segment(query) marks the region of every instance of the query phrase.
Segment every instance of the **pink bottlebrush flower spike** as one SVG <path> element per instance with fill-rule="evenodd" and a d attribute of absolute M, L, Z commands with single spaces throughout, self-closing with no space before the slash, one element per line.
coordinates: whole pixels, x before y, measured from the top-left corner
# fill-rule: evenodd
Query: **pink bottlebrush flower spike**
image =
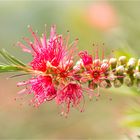
<path fill-rule="evenodd" d="M 84 110 L 83 109 L 83 107 L 80 107 L 80 102 L 83 100 L 84 101 L 84 98 L 82 89 L 81 85 L 77 84 L 78 83 L 73 83 L 71 82 L 59 91 L 58 90 L 57 101 L 58 104 L 62 104 L 63 106 L 61 114 L 63 115 L 64 113 L 66 117 L 70 110 L 70 105 L 71 105 L 73 106 L 71 107 L 80 108 L 80 111 Z M 84 106 L 84 102 L 83 103 Z"/>
<path fill-rule="evenodd" d="M 130 87 L 135 85 L 140 89 L 140 59 L 138 60 L 134 58 L 127 59 L 126 56 L 120 56 L 119 59 L 113 58 L 104 59 L 104 52 L 102 52 L 102 57 L 99 56 L 98 49 L 95 52 L 93 56 L 86 51 L 82 51 L 78 53 L 80 58 L 77 62 L 75 58 L 78 57 L 76 48 L 77 44 L 77 39 L 69 46 L 69 35 L 65 39 L 62 35 L 56 34 L 56 27 L 54 26 L 51 27 L 50 36 L 46 38 L 46 30 L 40 38 L 34 31 L 29 25 L 29 30 L 33 38 L 33 41 L 27 38 L 23 38 L 28 46 L 25 45 L 20 42 L 16 44 L 21 47 L 24 52 L 30 53 L 33 57 L 32 61 L 27 65 L 8 53 L 5 49 L 0 50 L 0 55 L 7 60 L 11 64 L 7 65 L 0 65 L 0 72 L 14 72 L 21 71 L 25 73 L 12 76 L 13 77 L 25 75 L 30 74 L 31 78 L 26 81 L 18 82 L 16 86 L 25 87 L 18 94 L 30 94 L 33 96 L 30 102 L 33 106 L 37 107 L 46 102 L 54 100 L 61 108 L 61 114 L 67 116 L 72 106 L 73 107 L 81 111 L 82 111 L 84 107 L 84 92 L 89 94 L 89 97 L 95 96 L 97 99 L 100 95 L 99 88 L 109 88 L 113 86 L 117 88 L 124 84 Z M 95 92 L 97 88 L 97 93 Z"/>
<path fill-rule="evenodd" d="M 95 90 L 97 87 L 98 89 L 98 93 L 94 95 L 96 96 L 99 96 L 100 95 L 99 92 L 99 88 L 102 82 L 105 82 L 105 79 L 107 79 L 107 77 L 106 73 L 110 66 L 108 61 L 104 62 L 101 62 L 103 61 L 99 59 L 98 50 L 97 48 L 97 50 L 94 57 L 93 57 L 90 55 L 85 51 L 80 52 L 79 55 L 83 62 L 84 70 L 82 73 L 82 75 L 80 81 L 86 83 L 84 82 L 88 82 L 89 88 Z M 104 51 L 103 54 L 104 56 Z"/>
<path fill-rule="evenodd" d="M 30 50 L 21 43 L 17 43 L 23 50 L 27 52 L 32 53 L 33 57 L 33 59 L 30 64 L 32 68 L 30 68 L 33 73 L 32 79 L 28 80 L 27 82 L 23 82 L 23 85 L 20 81 L 20 85 L 26 86 L 28 92 L 26 93 L 33 93 L 34 97 L 31 101 L 35 106 L 38 106 L 46 101 L 50 101 L 51 100 L 56 99 L 57 103 L 61 105 L 66 103 L 67 105 L 66 113 L 68 113 L 70 108 L 71 102 L 73 106 L 75 106 L 80 103 L 80 101 L 82 97 L 82 90 L 80 85 L 76 83 L 74 85 L 70 82 L 74 80 L 73 73 L 73 56 L 75 51 L 76 43 L 77 45 L 77 40 L 73 43 L 69 51 L 68 53 L 68 51 L 69 47 L 67 43 L 63 42 L 65 41 L 62 35 L 57 35 L 56 32 L 56 27 L 54 26 L 51 27 L 50 37 L 51 38 L 47 39 L 45 33 L 44 33 L 42 38 L 40 40 L 39 38 L 33 31 L 31 27 L 29 27 L 29 31 L 30 31 L 34 39 L 33 43 L 27 39 L 23 38 L 26 42 L 31 48 Z"/>

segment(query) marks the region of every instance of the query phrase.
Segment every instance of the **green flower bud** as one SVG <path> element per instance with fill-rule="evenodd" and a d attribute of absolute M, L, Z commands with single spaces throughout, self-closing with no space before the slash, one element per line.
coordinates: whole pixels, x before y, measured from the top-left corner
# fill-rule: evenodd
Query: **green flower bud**
<path fill-rule="evenodd" d="M 103 62 L 104 63 L 108 63 L 108 60 L 107 59 L 103 59 L 102 63 Z"/>
<path fill-rule="evenodd" d="M 100 87 L 107 88 L 113 87 L 112 86 L 110 80 L 106 80 L 108 79 L 105 80 L 100 83 Z"/>
<path fill-rule="evenodd" d="M 140 72 L 136 72 L 135 71 L 134 76 L 136 79 L 140 79 Z"/>
<path fill-rule="evenodd" d="M 120 65 L 125 65 L 127 61 L 126 56 L 120 56 L 119 59 Z"/>
<path fill-rule="evenodd" d="M 140 66 L 140 59 L 138 59 L 138 66 Z"/>
<path fill-rule="evenodd" d="M 140 59 L 138 59 L 137 68 L 137 69 L 140 73 Z"/>
<path fill-rule="evenodd" d="M 124 83 L 129 87 L 133 86 L 134 82 L 134 79 L 129 77 L 125 77 L 124 79 Z"/>
<path fill-rule="evenodd" d="M 111 64 L 111 68 L 114 69 L 116 68 L 117 63 L 117 59 L 115 58 L 110 58 L 109 63 Z"/>
<path fill-rule="evenodd" d="M 134 58 L 130 58 L 127 64 L 128 68 L 132 69 L 131 68 L 133 69 L 136 65 L 136 59 Z"/>
<path fill-rule="evenodd" d="M 99 85 L 100 87 L 105 88 L 107 87 L 107 82 L 104 80 L 100 82 Z"/>
<path fill-rule="evenodd" d="M 139 89 L 140 89 L 140 72 L 136 72 L 135 74 L 134 72 L 134 76 L 136 79 L 136 84 Z"/>
<path fill-rule="evenodd" d="M 136 84 L 139 89 L 140 89 L 140 79 L 137 79 Z"/>
<path fill-rule="evenodd" d="M 117 73 L 122 75 L 124 72 L 125 71 L 124 66 L 121 65 L 117 67 L 116 70 Z"/>
<path fill-rule="evenodd" d="M 114 82 L 114 87 L 117 88 L 121 86 L 122 84 L 119 79 L 115 79 Z"/>

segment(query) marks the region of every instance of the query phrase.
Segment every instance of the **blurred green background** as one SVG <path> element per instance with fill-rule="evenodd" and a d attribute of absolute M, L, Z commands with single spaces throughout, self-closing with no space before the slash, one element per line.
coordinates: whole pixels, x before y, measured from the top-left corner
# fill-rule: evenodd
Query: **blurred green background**
<path fill-rule="evenodd" d="M 22 52 L 20 48 L 15 46 L 17 41 L 22 41 L 22 37 L 31 37 L 30 33 L 28 32 L 27 25 L 31 25 L 35 31 L 36 29 L 40 36 L 44 30 L 44 25 L 47 24 L 48 36 L 50 26 L 54 24 L 57 26 L 57 32 L 66 35 L 68 30 L 70 31 L 71 41 L 78 37 L 79 38 L 78 49 L 81 50 L 86 49 L 92 53 L 94 49 L 93 43 L 99 46 L 104 46 L 106 52 L 106 56 L 112 56 L 112 50 L 114 50 L 116 57 L 125 53 L 128 57 L 132 56 L 138 58 L 140 55 L 140 1 L 108 1 L 76 0 L 54 1 L 56 0 L 44 1 L 4 1 L 0 1 L 0 48 L 4 48 L 23 61 L 27 63 L 31 61 L 31 55 Z M 126 111 L 132 108 L 138 108 L 138 112 L 140 107 L 138 101 L 140 92 L 135 88 L 128 88 L 124 86 L 118 89 L 113 89 L 101 90 L 102 95 L 99 101 L 86 99 L 85 111 L 82 113 L 72 109 L 67 119 L 58 115 L 59 111 L 54 102 L 44 104 L 37 109 L 27 105 L 26 98 L 22 100 L 14 101 L 16 94 L 20 89 L 16 87 L 16 83 L 25 78 L 6 79 L 12 74 L 1 74 L 0 77 L 0 140 L 7 139 L 35 139 L 39 140 L 52 139 L 85 139 L 92 140 L 90 139 L 101 140 L 119 140 L 136 139 L 140 135 L 139 128 L 130 129 L 128 126 L 140 126 L 140 113 L 136 113 L 136 111 Z M 129 114 L 135 115 L 134 112 L 137 114 L 139 119 L 136 123 L 132 116 L 131 121 L 130 125 L 124 125 L 124 119 Z M 109 101 L 111 97 L 113 101 Z"/>

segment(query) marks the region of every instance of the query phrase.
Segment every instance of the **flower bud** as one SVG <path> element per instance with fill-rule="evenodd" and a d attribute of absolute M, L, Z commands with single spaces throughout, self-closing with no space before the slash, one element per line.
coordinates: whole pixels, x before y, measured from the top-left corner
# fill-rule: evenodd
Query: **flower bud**
<path fill-rule="evenodd" d="M 106 88 L 108 88 L 112 87 L 111 81 L 107 79 L 107 81 L 106 79 L 107 84 Z"/>
<path fill-rule="evenodd" d="M 99 86 L 103 88 L 110 88 L 112 86 L 110 81 L 108 80 L 105 80 L 101 81 L 101 82 Z"/>
<path fill-rule="evenodd" d="M 114 87 L 117 88 L 121 86 L 122 84 L 119 79 L 115 79 L 114 82 Z"/>
<path fill-rule="evenodd" d="M 120 74 L 123 74 L 125 69 L 124 70 L 124 66 L 121 65 L 116 68 L 116 72 Z"/>
<path fill-rule="evenodd" d="M 136 72 L 135 71 L 134 76 L 136 79 L 140 79 L 140 72 Z"/>
<path fill-rule="evenodd" d="M 78 60 L 73 68 L 75 71 L 80 71 L 83 66 L 83 62 L 81 58 L 80 60 Z"/>
<path fill-rule="evenodd" d="M 103 70 L 107 70 L 109 68 L 109 64 L 107 63 L 102 63 L 101 66 L 102 71 Z"/>
<path fill-rule="evenodd" d="M 100 82 L 99 85 L 100 87 L 105 88 L 107 87 L 107 82 L 104 80 Z"/>
<path fill-rule="evenodd" d="M 136 84 L 139 89 L 140 89 L 140 72 L 135 72 L 134 74 L 134 78 L 136 78 Z"/>
<path fill-rule="evenodd" d="M 127 61 L 126 56 L 120 56 L 119 59 L 120 65 L 125 65 Z"/>
<path fill-rule="evenodd" d="M 107 59 L 103 59 L 102 63 L 103 62 L 104 63 L 108 63 L 108 60 Z"/>
<path fill-rule="evenodd" d="M 140 66 L 140 59 L 138 59 L 138 66 Z"/>
<path fill-rule="evenodd" d="M 140 59 L 138 59 L 138 66 L 140 66 Z"/>
<path fill-rule="evenodd" d="M 111 68 L 114 69 L 116 68 L 117 63 L 117 59 L 115 58 L 110 58 L 109 63 L 111 64 Z"/>
<path fill-rule="evenodd" d="M 95 59 L 93 62 L 95 66 L 99 66 L 101 62 L 100 59 Z"/>
<path fill-rule="evenodd" d="M 137 79 L 136 84 L 138 88 L 139 90 L 140 88 L 140 79 Z"/>
<path fill-rule="evenodd" d="M 140 73 L 140 59 L 138 59 L 137 69 Z"/>
<path fill-rule="evenodd" d="M 134 58 L 130 58 L 127 64 L 127 65 L 129 69 L 133 69 L 136 65 L 136 59 Z"/>
<path fill-rule="evenodd" d="M 108 79 L 111 81 L 114 81 L 116 77 L 114 74 L 115 73 L 111 73 L 108 75 Z"/>
<path fill-rule="evenodd" d="M 133 78 L 127 77 L 124 78 L 124 83 L 129 87 L 133 86 L 134 82 Z"/>
<path fill-rule="evenodd" d="M 88 86 L 89 88 L 94 90 L 95 89 L 99 86 L 98 85 L 92 81 L 88 81 Z"/>

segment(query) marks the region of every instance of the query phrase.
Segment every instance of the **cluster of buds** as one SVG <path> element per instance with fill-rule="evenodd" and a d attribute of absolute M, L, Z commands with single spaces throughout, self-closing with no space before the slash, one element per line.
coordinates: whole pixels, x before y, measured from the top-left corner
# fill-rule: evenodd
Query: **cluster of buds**
<path fill-rule="evenodd" d="M 139 79 L 138 75 L 140 75 L 140 68 L 139 70 L 140 65 L 139 62 L 140 64 L 140 59 L 138 60 L 137 60 L 134 58 L 127 59 L 126 56 L 120 56 L 118 60 L 115 58 L 111 58 L 110 61 L 111 68 L 110 68 L 113 72 L 113 73 L 116 77 L 114 81 L 114 87 L 120 87 L 123 83 L 129 87 L 133 86 L 134 84 L 135 82 L 137 86 L 139 88 L 140 88 L 139 85 Z"/>
<path fill-rule="evenodd" d="M 61 35 L 56 34 L 56 29 L 54 25 L 51 28 L 50 36 L 47 40 L 45 32 L 40 39 L 30 26 L 28 31 L 30 31 L 34 39 L 33 43 L 27 38 L 23 38 L 30 48 L 20 42 L 16 43 L 21 47 L 24 52 L 31 53 L 34 59 L 27 65 L 23 63 L 8 53 L 4 50 L 0 50 L 0 54 L 11 64 L 7 65 L 0 65 L 0 72 L 19 71 L 25 72 L 22 74 L 29 74 L 32 76 L 29 80 L 20 82 L 16 85 L 26 87 L 18 93 L 23 94 L 32 94 L 33 98 L 31 99 L 31 103 L 36 107 L 45 102 L 55 100 L 57 105 L 61 105 L 62 110 L 61 113 L 66 115 L 70 112 L 70 107 L 74 107 L 79 109 L 81 111 L 83 110 L 84 102 L 84 91 L 89 94 L 90 98 L 94 96 L 98 97 L 100 94 L 99 89 L 101 88 L 120 87 L 124 83 L 129 87 L 135 84 L 140 89 L 140 59 L 130 58 L 129 60 L 124 56 L 119 57 L 119 59 L 111 58 L 105 59 L 104 56 L 100 57 L 98 53 L 98 48 L 95 52 L 93 56 L 84 51 L 79 52 L 79 60 L 76 60 L 76 53 L 77 39 L 71 44 L 68 43 L 69 36 L 65 38 Z"/>
<path fill-rule="evenodd" d="M 100 87 L 105 88 L 109 88 L 113 86 L 116 88 L 121 86 L 124 84 L 128 86 L 129 87 L 136 85 L 137 85 L 138 88 L 140 88 L 140 59 L 131 58 L 129 59 L 125 56 L 121 56 L 117 59 L 118 58 L 101 59 L 103 60 L 99 59 L 98 53 L 94 58 L 85 51 L 81 52 L 80 52 L 79 55 L 81 58 L 76 64 L 74 67 L 78 76 L 81 77 L 79 81 L 81 82 L 79 83 L 83 83 L 87 82 L 88 84 L 89 89 L 91 89 L 95 90 L 95 89 Z M 99 93 L 99 91 L 97 95 L 101 95 Z"/>

